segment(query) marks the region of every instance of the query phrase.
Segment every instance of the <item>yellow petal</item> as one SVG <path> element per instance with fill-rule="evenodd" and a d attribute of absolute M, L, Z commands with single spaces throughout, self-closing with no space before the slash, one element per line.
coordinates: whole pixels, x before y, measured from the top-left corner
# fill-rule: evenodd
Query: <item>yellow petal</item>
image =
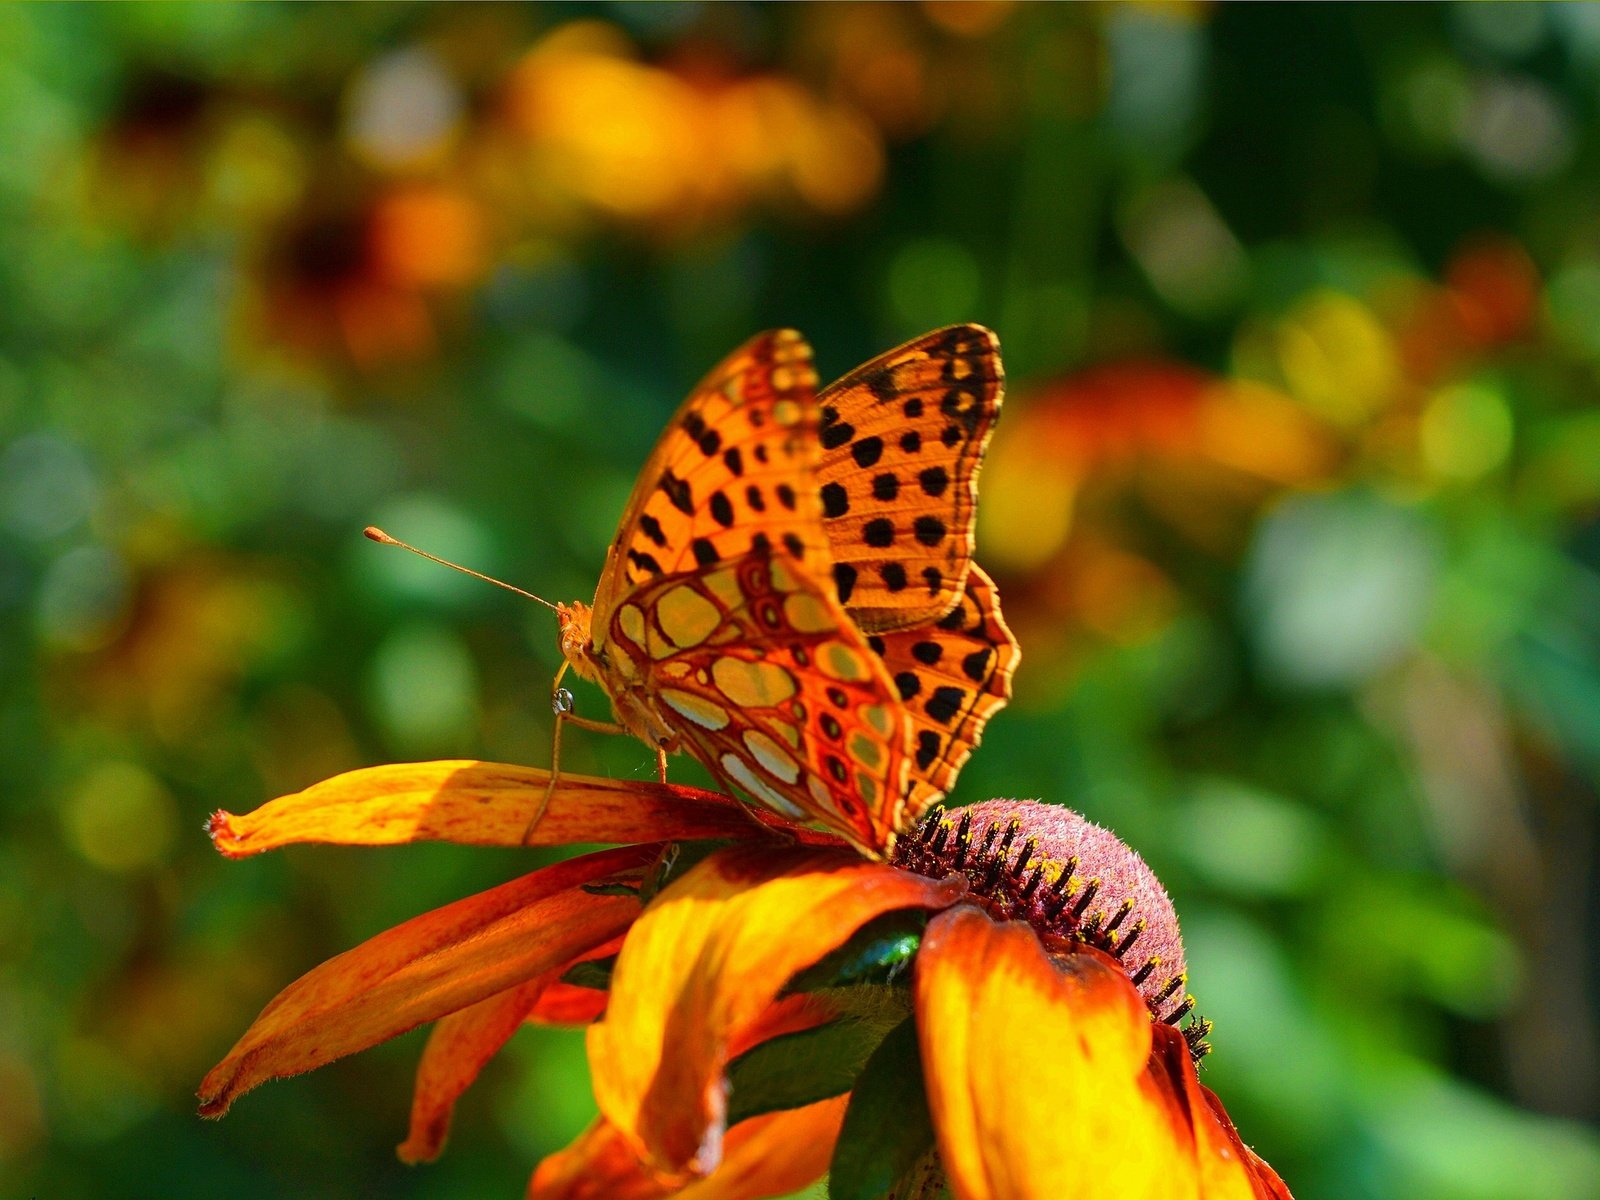
<path fill-rule="evenodd" d="M 709 1176 L 679 1188 L 651 1177 L 630 1151 L 627 1141 L 602 1118 L 565 1150 L 547 1158 L 538 1168 L 528 1190 L 528 1200 L 654 1200 L 671 1195 L 681 1200 L 748 1200 L 786 1194 L 805 1187 L 826 1173 L 848 1098 L 842 1095 L 799 1109 L 771 1113 L 742 1122 L 728 1131 L 721 1166 Z"/>
<path fill-rule="evenodd" d="M 550 774 L 542 769 L 470 760 L 448 760 L 413 764 L 391 764 L 352 771 L 267 803 L 245 816 L 216 812 L 208 827 L 217 850 L 230 857 L 243 857 L 297 842 L 376 845 L 435 839 L 477 845 L 518 845 L 546 787 Z M 821 835 L 796 830 L 774 817 L 745 809 L 728 797 L 699 789 L 639 781 L 618 781 L 563 773 L 528 844 L 553 845 L 726 838 L 747 839 L 759 833 L 759 824 L 812 843 Z"/>
<path fill-rule="evenodd" d="M 713 854 L 658 896 L 627 936 L 615 970 L 607 1016 L 589 1030 L 589 1056 L 596 1098 L 602 1113 L 659 1174 L 669 1177 L 709 1173 L 720 1161 L 730 1047 L 758 1020 L 793 974 L 824 956 L 874 917 L 897 908 L 942 908 L 963 893 L 963 878 L 934 881 L 835 850 L 786 850 L 744 845 Z"/>
<path fill-rule="evenodd" d="M 1138 993 L 1115 964 L 1089 952 L 1054 961 L 1046 956 L 1031 928 L 1019 922 L 997 923 L 977 909 L 964 906 L 933 918 L 917 959 L 914 991 L 927 1092 L 945 1167 L 958 1200 L 1043 1200 L 1061 1195 L 1065 1179 L 1075 1200 L 1229 1200 L 1272 1194 L 1256 1191 L 1248 1165 L 1219 1129 L 1197 1090 L 1191 1098 L 1170 1072 L 1193 1079 L 1193 1066 L 1165 1058 L 1152 1070 L 1152 1023 Z"/>
<path fill-rule="evenodd" d="M 559 863 L 409 920 L 320 965 L 278 994 L 200 1086 L 201 1114 L 219 1117 L 237 1096 L 267 1079 L 303 1072 L 469 1006 L 562 965 L 622 932 L 640 911 L 637 898 L 625 895 L 596 895 L 579 889 L 584 883 L 635 878 L 659 852 L 659 846 L 644 845 L 604 851 Z"/>

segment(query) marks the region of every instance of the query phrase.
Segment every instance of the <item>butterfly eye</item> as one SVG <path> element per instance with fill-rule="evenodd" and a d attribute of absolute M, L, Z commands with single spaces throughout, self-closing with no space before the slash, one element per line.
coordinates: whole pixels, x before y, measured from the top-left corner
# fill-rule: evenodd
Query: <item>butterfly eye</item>
<path fill-rule="evenodd" d="M 567 688 L 557 688 L 552 695 L 552 711 L 558 715 L 570 714 L 573 710 L 575 704 L 573 694 Z"/>

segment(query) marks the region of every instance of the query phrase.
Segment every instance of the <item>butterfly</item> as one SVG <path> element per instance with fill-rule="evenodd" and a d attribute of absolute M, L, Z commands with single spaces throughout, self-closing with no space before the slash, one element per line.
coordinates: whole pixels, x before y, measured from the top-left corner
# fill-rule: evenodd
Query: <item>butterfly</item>
<path fill-rule="evenodd" d="M 986 329 L 958 326 L 928 334 L 861 367 L 818 396 L 810 346 L 793 330 L 760 334 L 728 357 L 689 394 L 644 465 L 608 554 L 593 603 L 557 605 L 564 664 L 608 693 L 618 723 L 611 725 L 557 712 L 582 727 L 631 733 L 655 748 L 663 778 L 667 753 L 688 749 L 720 781 L 788 819 L 821 823 L 871 855 L 886 853 L 897 833 L 946 792 L 989 719 L 1007 700 L 1018 653 L 990 581 L 971 561 L 976 472 L 1003 393 L 997 343 Z"/>

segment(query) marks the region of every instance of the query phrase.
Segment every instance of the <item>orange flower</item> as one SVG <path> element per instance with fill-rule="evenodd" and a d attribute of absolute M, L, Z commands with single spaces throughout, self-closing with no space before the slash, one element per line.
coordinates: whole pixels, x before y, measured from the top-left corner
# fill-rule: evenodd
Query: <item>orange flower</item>
<path fill-rule="evenodd" d="M 277 996 L 200 1087 L 202 1113 L 221 1116 L 235 1097 L 264 1080 L 305 1070 L 435 1020 L 419 1072 L 406 1160 L 433 1158 L 442 1147 L 455 1100 L 522 1021 L 588 1021 L 591 1071 L 602 1117 L 573 1144 L 539 1165 L 529 1197 L 649 1200 L 670 1195 L 737 1200 L 794 1191 L 832 1169 L 835 1192 L 949 1186 L 958 1200 L 1021 1200 L 1055 1194 L 1062 1161 L 1073 1163 L 1076 1196 L 1288 1197 L 1279 1178 L 1244 1146 L 1215 1096 L 1197 1082 L 1194 1066 L 1208 1022 L 1177 1027 L 1192 1005 L 1172 906 L 1147 866 L 1110 834 L 1062 808 L 997 800 L 962 811 L 959 822 L 938 810 L 899 843 L 893 863 L 868 863 L 829 835 L 786 826 L 715 794 L 679 787 L 562 776 L 534 836 L 539 843 L 610 841 L 629 844 L 571 859 L 413 919 L 318 967 Z M 494 763 L 444 762 L 354 771 L 240 817 L 218 813 L 211 830 L 220 851 L 238 857 L 302 840 L 379 845 L 426 838 L 514 846 L 545 789 L 546 772 Z M 673 850 L 671 844 L 712 843 L 697 863 Z"/>

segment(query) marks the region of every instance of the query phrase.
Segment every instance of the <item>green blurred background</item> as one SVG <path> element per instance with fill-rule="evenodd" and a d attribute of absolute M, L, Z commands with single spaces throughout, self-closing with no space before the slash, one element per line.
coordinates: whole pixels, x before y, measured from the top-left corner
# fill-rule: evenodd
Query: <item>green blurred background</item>
<path fill-rule="evenodd" d="M 1112 826 L 1156 865 L 1184 920 L 1201 1008 L 1218 1022 L 1204 1077 L 1302 1200 L 1600 1197 L 1596 780 L 1600 780 L 1600 7 L 1548 5 L 1364 6 L 618 5 L 0 6 L 0 1196 L 510 1196 L 592 1113 L 578 1034 L 525 1030 L 466 1097 L 444 1160 L 415 1170 L 396 1163 L 421 1033 L 249 1097 L 220 1125 L 193 1117 L 193 1086 L 281 984 L 392 923 L 527 869 L 524 854 L 431 846 L 378 850 L 302 848 L 232 865 L 211 852 L 201 824 L 354 766 L 436 756 L 546 763 L 556 630 L 547 611 L 360 538 L 367 523 L 557 599 L 588 598 L 632 478 L 686 387 L 749 333 L 784 324 L 811 337 L 825 378 L 938 323 L 976 319 L 1002 335 L 1011 393 L 983 481 L 979 547 L 1025 648 L 1015 704 L 992 725 L 955 798 L 1043 796 Z M 567 766 L 648 778 L 651 754 L 631 741 L 573 734 Z"/>

